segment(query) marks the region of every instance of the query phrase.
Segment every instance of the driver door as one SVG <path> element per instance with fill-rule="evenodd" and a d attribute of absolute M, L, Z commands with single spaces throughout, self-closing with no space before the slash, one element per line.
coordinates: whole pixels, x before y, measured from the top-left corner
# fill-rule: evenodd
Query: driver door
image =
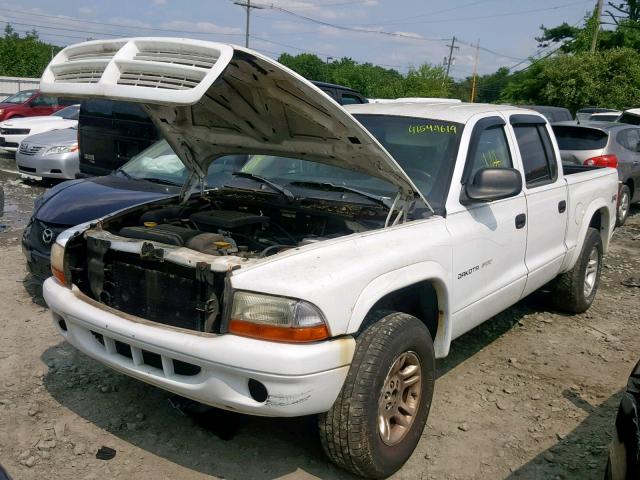
<path fill-rule="evenodd" d="M 527 234 L 526 211 L 526 199 L 521 191 L 517 196 L 491 202 L 471 203 L 463 205 L 456 199 L 447 204 L 447 225 L 453 243 L 451 305 L 453 324 L 452 338 L 457 337 L 516 302 L 521 297 L 526 281 L 525 251 Z M 514 147 L 512 139 L 508 136 L 504 120 L 500 117 L 488 117 L 477 122 L 471 135 L 470 145 L 462 177 L 461 193 L 481 168 L 518 168 L 514 164 Z"/>
<path fill-rule="evenodd" d="M 31 116 L 45 116 L 49 115 L 54 112 L 57 103 L 55 98 L 44 95 L 39 95 L 32 100 L 29 105 L 31 109 Z"/>

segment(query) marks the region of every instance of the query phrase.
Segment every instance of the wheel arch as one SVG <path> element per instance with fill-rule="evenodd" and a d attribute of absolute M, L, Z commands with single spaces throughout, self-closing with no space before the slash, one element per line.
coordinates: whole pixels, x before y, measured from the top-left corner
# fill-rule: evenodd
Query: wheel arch
<path fill-rule="evenodd" d="M 603 249 L 603 253 L 607 252 L 612 231 L 612 219 L 615 225 L 615 210 L 612 215 L 610 208 L 603 199 L 595 199 L 585 210 L 580 228 L 577 234 L 577 241 L 572 253 L 567 259 L 561 271 L 568 271 L 574 266 L 580 256 L 586 237 L 588 228 L 594 228 L 598 230 L 601 237 Z"/>
<path fill-rule="evenodd" d="M 624 183 L 630 190 L 630 201 L 633 199 L 635 190 L 635 185 L 634 181 L 630 176 Z"/>
<path fill-rule="evenodd" d="M 408 266 L 385 274 L 375 279 L 363 290 L 355 303 L 346 333 L 358 333 L 363 326 L 365 318 L 370 312 L 380 309 L 390 309 L 413 315 L 422 321 L 430 331 L 433 339 L 436 358 L 443 358 L 448 354 L 451 340 L 451 318 L 449 306 L 449 274 L 440 264 L 433 262 L 424 262 Z"/>

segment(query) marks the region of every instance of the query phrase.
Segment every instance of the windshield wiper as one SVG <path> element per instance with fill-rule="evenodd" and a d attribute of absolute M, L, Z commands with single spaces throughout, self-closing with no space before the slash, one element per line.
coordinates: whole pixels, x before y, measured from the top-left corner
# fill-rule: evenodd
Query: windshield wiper
<path fill-rule="evenodd" d="M 181 186 L 183 185 L 179 183 L 157 178 L 149 177 L 137 177 L 136 180 L 148 181 L 149 182 L 163 185 L 174 186 Z"/>
<path fill-rule="evenodd" d="M 231 174 L 235 176 L 252 179 L 258 182 L 265 184 L 269 186 L 274 190 L 280 193 L 284 196 L 290 201 L 296 200 L 294 194 L 286 188 L 264 177 L 247 172 L 238 171 Z"/>
<path fill-rule="evenodd" d="M 136 180 L 136 178 L 126 172 L 124 169 L 121 168 L 116 170 L 116 173 L 120 173 L 123 175 L 128 179 Z"/>
<path fill-rule="evenodd" d="M 315 188 L 326 190 L 353 193 L 377 202 L 385 207 L 389 207 L 389 203 L 385 201 L 385 197 L 380 196 L 348 186 L 336 184 L 329 182 L 299 181 L 295 181 L 290 183 L 293 185 Z"/>

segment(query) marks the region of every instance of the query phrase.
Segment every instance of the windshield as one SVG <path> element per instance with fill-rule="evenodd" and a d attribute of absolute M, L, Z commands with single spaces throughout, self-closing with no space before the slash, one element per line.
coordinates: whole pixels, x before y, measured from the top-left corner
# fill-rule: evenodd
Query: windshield
<path fill-rule="evenodd" d="M 17 93 L 6 98 L 2 103 L 21 104 L 25 102 L 31 98 L 35 92 L 35 90 L 26 90 Z"/>
<path fill-rule="evenodd" d="M 421 118 L 380 115 L 354 115 L 376 138 L 386 149 L 411 179 L 437 213 L 443 210 L 456 159 L 464 125 L 459 123 Z"/>
<path fill-rule="evenodd" d="M 575 126 L 562 126 L 556 125 L 552 127 L 556 137 L 559 149 L 562 150 L 597 150 L 605 147 L 608 140 L 608 134 L 602 130 Z"/>
<path fill-rule="evenodd" d="M 463 124 L 422 118 L 375 115 L 357 115 L 358 120 L 376 137 L 395 159 L 436 211 L 443 209 L 458 151 Z M 384 180 L 351 170 L 314 161 L 260 154 L 247 155 L 228 155 L 217 158 L 209 165 L 207 182 L 209 187 L 233 185 L 234 171 L 261 177 L 285 188 L 343 187 L 379 197 L 394 198 L 399 190 L 396 186 Z M 186 181 L 187 170 L 165 140 L 156 143 L 136 156 L 121 169 L 128 176 L 141 179 L 152 179 L 181 186 Z"/>
<path fill-rule="evenodd" d="M 160 140 L 135 156 L 120 169 L 125 175 L 131 178 L 162 182 L 171 185 L 182 186 L 187 178 L 187 170 L 182 162 L 165 140 Z M 222 185 L 232 172 L 240 170 L 246 161 L 247 155 L 229 155 L 216 159 L 208 168 L 207 186 L 214 187 Z"/>
<path fill-rule="evenodd" d="M 356 188 L 377 195 L 390 197 L 395 195 L 398 189 L 391 184 L 380 179 L 346 169 L 308 160 L 267 155 L 251 155 L 249 160 L 241 171 L 266 178 L 282 184 L 310 182 L 317 183 L 328 183 Z"/>
<path fill-rule="evenodd" d="M 78 120 L 80 107 L 79 105 L 73 105 L 62 109 L 52 114 L 52 116 L 56 116 L 61 117 L 64 119 L 74 120 Z"/>
<path fill-rule="evenodd" d="M 463 124 L 420 118 L 373 115 L 355 115 L 358 119 L 378 140 L 387 149 L 433 207 L 437 209 L 443 207 L 458 149 L 460 138 L 463 128 Z M 252 155 L 241 172 L 257 175 L 282 185 L 295 185 L 307 182 L 325 183 L 354 189 L 381 197 L 394 198 L 398 190 L 393 184 L 378 178 L 350 170 L 313 161 L 267 155 Z"/>

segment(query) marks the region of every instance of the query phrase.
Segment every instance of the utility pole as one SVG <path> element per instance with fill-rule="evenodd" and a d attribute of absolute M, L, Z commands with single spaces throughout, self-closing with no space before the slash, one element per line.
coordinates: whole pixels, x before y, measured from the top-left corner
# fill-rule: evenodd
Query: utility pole
<path fill-rule="evenodd" d="M 453 36 L 451 44 L 446 46 L 450 47 L 448 59 L 446 63 L 447 67 L 446 71 L 445 82 L 449 77 L 449 76 L 451 65 L 454 59 L 453 54 L 454 49 L 458 49 L 460 48 L 455 46 L 456 38 L 457 37 Z"/>
<path fill-rule="evenodd" d="M 264 7 L 259 6 L 255 5 L 251 5 L 251 0 L 246 0 L 245 2 L 239 1 L 235 1 L 234 4 L 241 6 L 246 7 L 246 24 L 245 43 L 245 47 L 249 48 L 250 25 L 250 15 L 251 9 L 264 9 Z"/>
<path fill-rule="evenodd" d="M 474 103 L 476 94 L 477 77 L 477 73 L 479 61 L 479 44 L 480 40 L 478 40 L 476 47 L 476 53 L 475 57 L 473 73 L 472 88 L 470 100 L 471 103 Z"/>
<path fill-rule="evenodd" d="M 598 0 L 595 14 L 596 16 L 596 22 L 595 28 L 593 34 L 591 48 L 591 53 L 595 53 L 597 45 L 597 39 L 600 28 L 601 17 L 602 13 L 603 5 L 604 0 Z"/>

